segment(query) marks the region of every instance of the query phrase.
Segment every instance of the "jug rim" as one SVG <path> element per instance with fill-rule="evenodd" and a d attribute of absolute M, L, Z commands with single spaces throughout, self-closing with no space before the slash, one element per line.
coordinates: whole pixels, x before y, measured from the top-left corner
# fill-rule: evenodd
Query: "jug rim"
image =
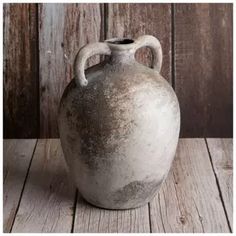
<path fill-rule="evenodd" d="M 128 50 L 134 48 L 135 44 L 135 40 L 134 40 L 130 38 L 111 38 L 104 41 L 104 42 L 108 44 L 109 47 L 113 50 L 119 50 L 117 51 Z"/>

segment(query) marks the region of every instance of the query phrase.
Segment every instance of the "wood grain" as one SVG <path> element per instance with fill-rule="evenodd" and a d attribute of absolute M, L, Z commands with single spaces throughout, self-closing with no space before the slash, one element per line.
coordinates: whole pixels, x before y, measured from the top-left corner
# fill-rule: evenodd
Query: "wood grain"
<path fill-rule="evenodd" d="M 84 201 L 79 194 L 77 202 L 75 218 L 74 231 L 76 233 L 149 233 L 150 231 L 148 205 L 137 209 L 125 210 L 107 210 L 98 208 L 93 206 Z"/>
<path fill-rule="evenodd" d="M 106 38 L 119 37 L 129 37 L 134 39 L 143 34 L 151 34 L 160 39 L 164 55 L 161 74 L 171 83 L 175 89 L 180 102 L 182 122 L 181 137 L 233 137 L 233 69 L 232 65 L 233 55 L 232 51 L 233 43 L 232 3 L 218 4 L 171 4 L 146 4 L 142 3 L 80 4 L 13 4 L 5 3 L 4 8 L 4 77 L 3 83 L 4 129 L 4 138 L 15 138 L 58 137 L 57 118 L 57 111 L 62 92 L 73 76 L 72 66 L 75 55 L 80 47 L 90 42 L 102 41 Z M 137 60 L 150 66 L 151 56 L 150 50 L 143 48 L 138 51 L 136 55 Z M 88 65 L 96 64 L 100 60 L 98 56 L 89 60 Z"/>
<path fill-rule="evenodd" d="M 34 138 L 38 136 L 39 127 L 38 110 L 38 53 L 37 44 L 38 40 L 37 35 L 37 9 L 36 4 L 4 4 L 4 35 L 3 39 L 4 43 L 4 68 L 3 85 L 4 129 L 4 138 Z"/>
<path fill-rule="evenodd" d="M 73 77 L 73 73 L 72 68 L 75 56 L 79 49 L 87 43 L 96 42 L 103 40 L 103 31 L 101 11 L 101 6 L 98 4 L 40 4 L 39 15 L 39 40 L 40 62 L 40 137 L 58 137 L 57 116 L 58 107 L 61 96 L 66 86 Z M 95 57 L 90 60 L 89 65 L 96 64 L 99 58 Z"/>
<path fill-rule="evenodd" d="M 162 46 L 163 52 L 163 64 L 161 73 L 171 84 L 171 4 L 136 4 L 132 3 L 128 4 L 127 3 L 121 4 L 122 3 L 117 4 L 108 4 L 107 10 L 105 34 L 106 38 L 125 37 L 135 39 L 140 36 L 146 34 L 150 34 L 156 37 L 160 40 Z M 138 61 L 143 63 L 150 66 L 151 58 L 151 52 L 147 49 L 140 49 L 137 53 L 136 57 Z"/>
<path fill-rule="evenodd" d="M 70 232 L 71 230 L 73 219 L 73 209 L 75 189 L 71 184 L 71 181 L 68 180 L 62 153 L 60 142 L 58 139 L 51 139 L 49 140 L 38 140 L 35 152 L 21 201 L 19 209 L 17 213 L 13 227 L 12 232 L 22 233 L 22 232 L 26 233 L 30 232 L 34 233 L 53 232 Z"/>
<path fill-rule="evenodd" d="M 204 139 L 180 139 L 176 156 L 170 172 L 158 195 L 152 200 L 149 207 L 147 205 L 141 208 L 121 211 L 108 210 L 97 208 L 85 202 L 78 193 L 76 206 L 74 201 L 75 195 L 75 190 L 65 171 L 65 165 L 59 139 L 39 140 L 35 150 L 36 140 L 4 140 L 4 170 L 3 174 L 4 184 L 4 232 L 9 232 L 13 223 L 12 232 L 39 232 L 65 232 L 104 233 L 109 233 L 166 232 L 183 233 L 190 232 L 230 232 L 224 208 L 225 207 L 232 229 L 232 191 L 232 139 L 207 139 L 210 156 Z M 30 166 L 30 160 L 34 151 L 34 155 Z M 21 198 L 20 204 L 18 209 L 19 198 Z M 28 178 L 24 184 L 26 174 Z M 22 187 L 24 190 L 21 197 Z"/>
<path fill-rule="evenodd" d="M 233 52 L 232 48 L 233 44 L 232 17 L 233 4 L 175 4 L 174 15 L 174 38 L 175 76 L 175 86 L 177 95 L 179 99 L 182 117 L 181 137 L 232 137 L 233 129 L 233 70 L 232 66 Z"/>
<path fill-rule="evenodd" d="M 213 166 L 219 185 L 222 196 L 230 225 L 231 229 L 233 228 L 233 140 L 231 139 L 211 139 L 207 138 L 207 143 L 211 157 Z"/>
<path fill-rule="evenodd" d="M 175 159 L 167 179 L 161 189 L 159 193 L 150 204 L 150 211 L 152 232 L 180 233 L 204 233 L 229 232 L 226 218 L 213 171 L 207 149 L 204 139 L 180 139 Z"/>
<path fill-rule="evenodd" d="M 3 205 L 3 217 L 4 215 L 3 229 L 4 233 L 9 233 L 13 224 L 15 216 L 20 199 L 21 193 L 23 189 L 24 183 L 30 163 L 36 143 L 36 139 L 22 139 L 20 140 L 11 139 L 7 140 L 4 140 L 3 145 Z"/>

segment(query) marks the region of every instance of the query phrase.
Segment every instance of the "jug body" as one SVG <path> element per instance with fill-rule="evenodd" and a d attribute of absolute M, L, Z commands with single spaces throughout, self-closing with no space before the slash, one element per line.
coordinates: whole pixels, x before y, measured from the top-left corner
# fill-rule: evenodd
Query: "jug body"
<path fill-rule="evenodd" d="M 67 164 L 81 195 L 90 203 L 103 208 L 114 209 L 123 209 L 134 208 L 144 205 L 154 197 L 168 173 L 174 157 L 178 141 L 180 125 L 180 114 L 178 100 L 172 88 L 164 78 L 159 73 L 161 65 L 161 49 L 158 40 L 151 36 L 143 36 L 135 42 L 121 44 L 114 40 L 97 44 L 95 50 L 96 50 L 110 56 L 104 62 L 90 68 L 84 72 L 84 64 L 87 58 L 96 53 L 87 46 L 78 53 L 75 63 L 76 76 L 70 83 L 65 90 L 60 103 L 58 121 L 61 143 Z M 137 62 L 134 57 L 135 50 L 143 46 L 149 46 L 153 51 L 153 68 L 149 68 Z M 99 51 L 98 45 L 104 47 Z"/>

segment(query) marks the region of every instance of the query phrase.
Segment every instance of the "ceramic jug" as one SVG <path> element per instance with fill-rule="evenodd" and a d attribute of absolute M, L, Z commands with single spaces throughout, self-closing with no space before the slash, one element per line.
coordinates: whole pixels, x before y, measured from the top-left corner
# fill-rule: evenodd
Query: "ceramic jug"
<path fill-rule="evenodd" d="M 75 77 L 66 88 L 60 102 L 58 122 L 61 143 L 68 168 L 81 195 L 90 203 L 99 207 L 110 209 L 125 209 L 139 207 L 149 202 L 155 195 L 169 172 L 175 153 L 179 136 L 180 122 L 180 112 L 177 98 L 171 86 L 160 74 L 162 62 L 162 51 L 160 43 L 154 36 L 144 35 L 135 40 L 127 39 L 110 39 L 103 42 L 89 44 L 80 49 L 75 59 L 74 66 Z M 152 64 L 151 69 L 135 60 L 135 52 L 141 47 L 149 47 L 152 52 Z M 99 55 L 107 55 L 103 62 L 85 70 L 86 61 L 90 56 Z"/>

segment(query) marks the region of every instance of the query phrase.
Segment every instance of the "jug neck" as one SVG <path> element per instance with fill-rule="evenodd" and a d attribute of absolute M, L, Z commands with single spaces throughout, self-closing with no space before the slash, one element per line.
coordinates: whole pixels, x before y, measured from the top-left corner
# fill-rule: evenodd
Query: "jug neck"
<path fill-rule="evenodd" d="M 112 38 L 114 39 L 109 39 L 105 41 L 107 43 L 111 50 L 111 54 L 109 60 L 111 64 L 124 63 L 128 63 L 133 61 L 134 59 L 135 61 L 135 45 L 134 40 L 130 39 L 126 39 Z"/>

